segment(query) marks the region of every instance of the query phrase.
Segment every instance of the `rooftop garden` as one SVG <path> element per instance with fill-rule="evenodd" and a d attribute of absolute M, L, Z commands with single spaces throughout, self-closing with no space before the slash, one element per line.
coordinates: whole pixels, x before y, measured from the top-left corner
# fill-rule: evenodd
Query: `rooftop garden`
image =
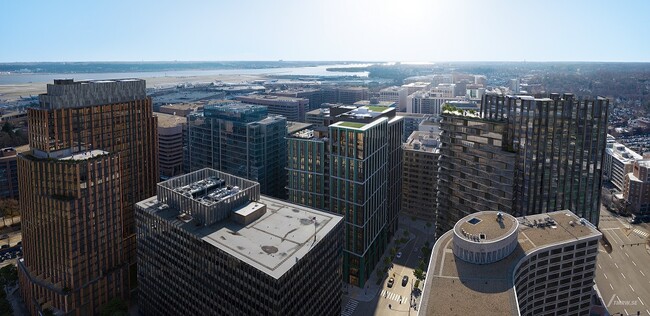
<path fill-rule="evenodd" d="M 342 122 L 338 125 L 340 126 L 354 128 L 361 128 L 366 125 L 365 123 L 349 122 Z"/>

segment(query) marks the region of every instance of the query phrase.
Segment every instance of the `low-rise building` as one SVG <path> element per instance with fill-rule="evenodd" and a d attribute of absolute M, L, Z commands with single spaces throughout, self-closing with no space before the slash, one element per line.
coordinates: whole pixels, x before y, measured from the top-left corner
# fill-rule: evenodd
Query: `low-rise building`
<path fill-rule="evenodd" d="M 138 277 L 140 312 L 146 315 L 339 315 L 341 308 L 341 265 L 343 241 L 343 217 L 260 195 L 260 188 L 258 183 L 210 169 L 202 169 L 158 184 L 157 195 L 136 204 Z"/>
<path fill-rule="evenodd" d="M 410 95 L 418 91 L 425 91 L 432 87 L 432 83 L 430 82 L 410 82 L 412 83 L 405 84 L 400 87 L 406 89 L 407 93 L 407 95 Z"/>
<path fill-rule="evenodd" d="M 590 311 L 598 250 L 598 242 L 602 235 L 591 223 L 567 210 L 516 218 L 501 212 L 487 211 L 471 214 L 459 220 L 453 228 L 438 239 L 432 251 L 421 301 L 418 310 L 421 315 L 475 315 L 479 310 L 481 315 L 588 315 Z"/>
<path fill-rule="evenodd" d="M 380 90 L 379 101 L 388 101 L 395 102 L 398 106 L 398 111 L 405 111 L 407 103 L 407 98 L 409 94 L 407 88 L 395 86 L 385 88 Z"/>
<path fill-rule="evenodd" d="M 309 100 L 304 98 L 298 98 L 273 95 L 261 95 L 251 94 L 253 95 L 239 96 L 234 99 L 242 102 L 242 103 L 267 106 L 269 114 L 279 115 L 284 116 L 287 120 L 292 121 L 305 122 L 305 114 L 309 108 Z"/>
<path fill-rule="evenodd" d="M 196 111 L 200 111 L 204 109 L 205 102 L 199 102 L 195 103 L 186 103 L 172 104 L 164 105 L 160 106 L 158 111 L 165 114 L 181 116 L 185 117 L 191 113 Z"/>

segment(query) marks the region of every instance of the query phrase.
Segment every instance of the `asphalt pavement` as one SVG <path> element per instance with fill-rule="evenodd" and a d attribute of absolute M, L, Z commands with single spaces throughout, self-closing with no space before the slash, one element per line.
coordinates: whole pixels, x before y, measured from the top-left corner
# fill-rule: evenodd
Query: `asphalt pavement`
<path fill-rule="evenodd" d="M 607 252 L 604 247 L 600 246 L 597 262 L 596 276 L 595 280 L 605 306 L 612 315 L 618 313 L 624 315 L 650 315 L 650 251 L 647 247 L 647 239 L 650 234 L 642 225 L 632 225 L 627 222 L 627 218 L 623 218 L 606 210 L 603 206 L 601 210 L 600 228 L 611 244 L 612 248 L 611 254 Z"/>

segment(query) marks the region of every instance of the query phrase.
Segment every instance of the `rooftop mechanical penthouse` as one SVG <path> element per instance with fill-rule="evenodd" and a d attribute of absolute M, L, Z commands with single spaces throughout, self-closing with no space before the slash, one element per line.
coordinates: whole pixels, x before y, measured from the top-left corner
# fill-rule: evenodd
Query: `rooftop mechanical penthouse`
<path fill-rule="evenodd" d="M 138 263 L 138 279 L 140 286 L 140 311 L 146 315 L 334 315 L 340 313 L 341 299 L 342 217 L 260 195 L 260 184 L 211 169 L 203 169 L 158 184 L 158 195 L 137 203 L 136 208 Z"/>

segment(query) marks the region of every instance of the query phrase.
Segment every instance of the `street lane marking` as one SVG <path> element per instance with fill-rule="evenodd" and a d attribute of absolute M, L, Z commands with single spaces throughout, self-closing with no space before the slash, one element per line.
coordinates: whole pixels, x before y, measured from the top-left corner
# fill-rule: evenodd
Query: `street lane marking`
<path fill-rule="evenodd" d="M 613 286 L 610 284 L 612 283 L 609 284 L 611 289 L 613 290 Z"/>
<path fill-rule="evenodd" d="M 622 278 L 626 278 L 622 272 L 621 273 L 621 275 L 624 277 Z"/>
<path fill-rule="evenodd" d="M 647 315 L 650 315 L 650 311 L 648 310 L 645 311 L 649 314 Z"/>
<path fill-rule="evenodd" d="M 649 234 L 648 233 L 638 229 L 634 229 L 633 232 L 643 238 L 647 238 Z"/>
<path fill-rule="evenodd" d="M 356 308 L 359 302 L 353 299 L 350 299 L 347 303 L 344 309 L 341 313 L 341 316 L 351 316 Z"/>
<path fill-rule="evenodd" d="M 624 254 L 629 258 L 629 254 L 627 253 Z"/>
<path fill-rule="evenodd" d="M 640 270 L 640 272 L 645 278 L 645 276 L 644 272 Z"/>
<path fill-rule="evenodd" d="M 608 278 L 604 272 L 603 274 L 606 279 L 608 279 Z"/>
<path fill-rule="evenodd" d="M 612 259 L 613 259 L 611 255 L 611 254 L 608 253 L 609 258 Z"/>
<path fill-rule="evenodd" d="M 619 269 L 618 265 L 616 264 L 618 263 L 614 263 L 617 269 Z"/>
<path fill-rule="evenodd" d="M 628 284 L 630 288 L 631 288 L 633 292 L 635 292 L 634 288 L 629 284 Z"/>
<path fill-rule="evenodd" d="M 642 305 L 646 305 L 645 304 L 641 299 L 640 297 L 637 297 L 639 301 L 640 301 Z"/>
<path fill-rule="evenodd" d="M 635 262 L 633 260 L 632 263 L 635 265 L 633 266 L 637 266 Z"/>
<path fill-rule="evenodd" d="M 601 265 L 599 263 L 598 265 L 599 269 L 602 269 Z"/>
<path fill-rule="evenodd" d="M 385 290 L 384 289 L 381 293 L 381 296 L 385 298 L 399 302 L 401 297 L 401 296 L 392 292 Z"/>

